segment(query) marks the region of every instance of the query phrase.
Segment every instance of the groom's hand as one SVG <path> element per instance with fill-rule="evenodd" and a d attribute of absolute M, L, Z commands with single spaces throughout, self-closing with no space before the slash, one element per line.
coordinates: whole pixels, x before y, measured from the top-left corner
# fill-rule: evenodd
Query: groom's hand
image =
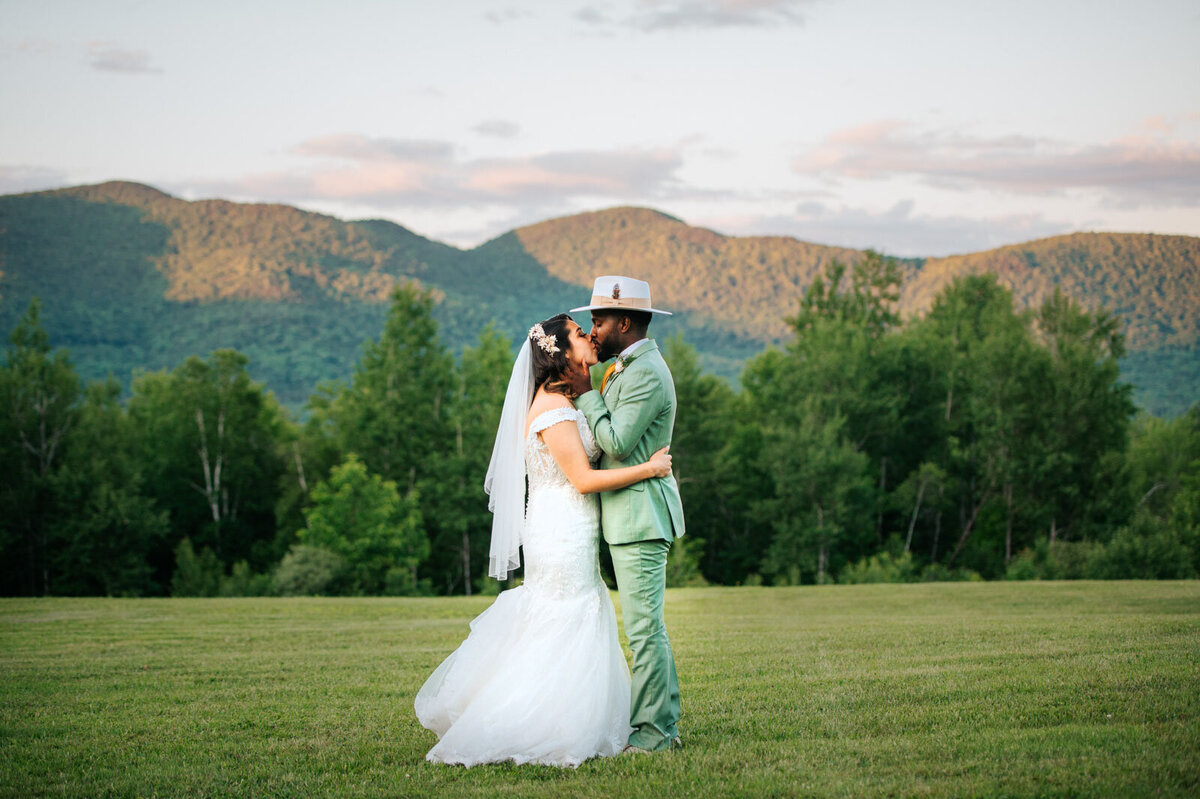
<path fill-rule="evenodd" d="M 565 379 L 573 394 L 577 397 L 593 389 L 590 371 L 587 366 L 577 363 L 571 363 L 564 374 Z"/>

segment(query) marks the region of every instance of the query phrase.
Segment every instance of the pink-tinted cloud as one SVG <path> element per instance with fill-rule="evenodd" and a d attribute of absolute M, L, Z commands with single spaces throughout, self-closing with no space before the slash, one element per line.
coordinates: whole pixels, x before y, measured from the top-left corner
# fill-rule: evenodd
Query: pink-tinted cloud
<path fill-rule="evenodd" d="M 1144 203 L 1200 204 L 1200 144 L 1154 133 L 1132 136 L 1100 145 L 1074 145 L 1054 140 L 1024 136 L 979 137 L 944 131 L 921 131 L 902 121 L 886 120 L 838 131 L 793 162 L 795 171 L 806 175 L 869 180 L 913 175 L 935 185 L 961 189 L 989 187 L 1018 192 L 1048 193 L 1081 188 L 1097 188 Z"/>
<path fill-rule="evenodd" d="M 675 178 L 683 160 L 677 150 L 630 148 L 552 152 L 523 157 L 468 160 L 455 158 L 455 148 L 447 142 L 366 137 L 350 132 L 306 140 L 291 150 L 310 162 L 291 171 L 253 174 L 231 181 L 193 181 L 178 188 L 191 193 L 223 193 L 287 201 L 330 200 L 368 202 L 384 207 L 443 205 L 475 206 L 499 202 L 549 207 L 583 197 L 637 199 L 665 198 L 688 190 Z"/>

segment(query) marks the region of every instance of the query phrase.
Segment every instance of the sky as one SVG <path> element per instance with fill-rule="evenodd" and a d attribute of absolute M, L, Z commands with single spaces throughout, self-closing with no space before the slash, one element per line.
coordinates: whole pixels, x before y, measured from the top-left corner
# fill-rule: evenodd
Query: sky
<path fill-rule="evenodd" d="M 0 194 L 122 179 L 146 183 L 180 197 L 285 203 L 349 219 L 385 218 L 437 240 L 470 248 L 519 225 L 624 204 L 651 207 L 727 235 L 778 235 L 905 256 L 933 256 L 975 251 L 1078 230 L 1200 234 L 1200 3 L 1195 0 L 907 0 L 552 0 L 389 0 L 238 0 L 0 0 Z"/>

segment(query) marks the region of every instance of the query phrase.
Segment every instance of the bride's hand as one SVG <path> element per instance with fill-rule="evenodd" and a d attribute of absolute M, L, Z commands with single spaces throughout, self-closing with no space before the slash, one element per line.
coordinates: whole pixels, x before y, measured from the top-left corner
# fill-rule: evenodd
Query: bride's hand
<path fill-rule="evenodd" d="M 653 472 L 653 476 L 659 478 L 666 477 L 671 473 L 672 457 L 669 453 L 670 446 L 667 446 L 655 452 L 647 462 L 651 467 Z"/>

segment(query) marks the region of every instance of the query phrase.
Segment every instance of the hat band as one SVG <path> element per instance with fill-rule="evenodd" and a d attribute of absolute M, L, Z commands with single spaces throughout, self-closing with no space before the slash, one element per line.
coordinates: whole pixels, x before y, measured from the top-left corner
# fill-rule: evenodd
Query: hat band
<path fill-rule="evenodd" d="M 598 295 L 593 295 L 591 299 L 591 305 L 597 306 L 651 310 L 651 302 L 650 298 L 627 297 L 613 298 L 608 296 Z"/>

